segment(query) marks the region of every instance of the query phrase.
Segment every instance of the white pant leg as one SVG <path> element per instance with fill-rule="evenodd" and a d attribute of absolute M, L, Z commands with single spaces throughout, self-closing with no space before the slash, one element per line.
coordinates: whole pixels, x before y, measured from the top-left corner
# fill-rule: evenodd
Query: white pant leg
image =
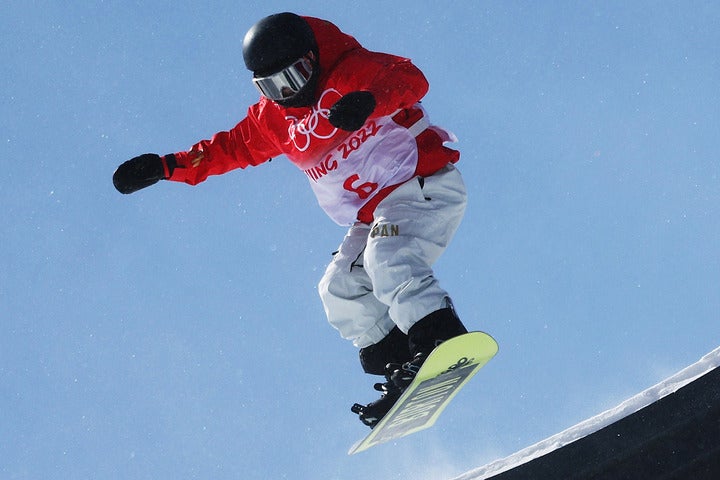
<path fill-rule="evenodd" d="M 422 189 L 418 179 L 412 179 L 394 191 L 378 205 L 375 211 L 375 223 L 371 226 L 359 223 L 350 228 L 319 284 L 319 291 L 329 323 L 338 330 L 342 337 L 353 341 L 354 345 L 361 348 L 377 343 L 385 337 L 396 324 L 405 332 L 416 322 L 430 313 L 446 306 L 447 293 L 433 276 L 432 266 L 446 248 L 460 223 L 466 206 L 465 187 L 460 174 L 452 164 L 434 175 L 425 178 Z"/>
<path fill-rule="evenodd" d="M 446 249 L 463 217 L 467 201 L 464 183 L 459 172 L 452 164 L 434 175 L 425 178 L 423 187 L 416 178 L 398 188 L 379 204 L 375 211 L 375 219 L 364 254 L 365 269 L 371 280 L 374 293 L 381 303 L 388 306 L 390 318 L 406 334 L 412 325 L 429 314 L 447 305 L 446 300 L 449 296 L 433 275 L 432 266 Z"/>
<path fill-rule="evenodd" d="M 356 347 L 362 348 L 376 343 L 383 339 L 395 325 L 388 315 L 388 306 L 381 303 L 374 295 L 372 283 L 363 266 L 363 255 L 370 230 L 370 225 L 359 223 L 350 228 L 318 286 L 319 291 L 329 323 L 338 330 L 342 337 L 351 340 Z"/>

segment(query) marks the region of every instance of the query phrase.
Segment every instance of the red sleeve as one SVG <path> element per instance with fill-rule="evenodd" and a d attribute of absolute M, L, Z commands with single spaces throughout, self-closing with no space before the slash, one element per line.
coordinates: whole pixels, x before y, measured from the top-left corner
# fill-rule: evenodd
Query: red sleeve
<path fill-rule="evenodd" d="M 259 165 L 282 153 L 268 141 L 258 120 L 258 111 L 260 107 L 256 104 L 250 107 L 247 117 L 230 130 L 217 133 L 209 140 L 204 140 L 193 145 L 189 151 L 174 153 L 177 164 L 169 180 L 195 185 L 205 180 L 212 175 L 219 175 L 235 169 Z"/>
<path fill-rule="evenodd" d="M 336 72 L 340 72 L 341 81 L 346 93 L 355 90 L 368 90 L 375 96 L 377 106 L 372 115 L 373 117 L 389 115 L 399 109 L 409 108 L 418 102 L 427 93 L 429 86 L 428 82 L 423 73 L 408 59 L 388 54 L 368 51 L 362 47 L 349 53 L 336 68 Z"/>
<path fill-rule="evenodd" d="M 380 116 L 391 114 L 398 109 L 410 108 L 423 98 L 428 91 L 429 87 L 428 81 L 420 70 L 407 59 L 392 63 L 379 71 L 377 76 L 373 80 L 369 89 L 375 97 L 378 106 L 373 115 Z"/>
<path fill-rule="evenodd" d="M 375 95 L 377 106 L 373 116 L 385 116 L 399 109 L 412 107 L 428 92 L 428 83 L 423 73 L 406 58 L 367 50 L 353 37 L 341 31 L 330 22 L 312 17 L 305 17 L 315 34 L 318 44 L 321 67 L 331 78 L 329 83 L 337 85 L 343 94 L 359 90 L 367 90 Z"/>

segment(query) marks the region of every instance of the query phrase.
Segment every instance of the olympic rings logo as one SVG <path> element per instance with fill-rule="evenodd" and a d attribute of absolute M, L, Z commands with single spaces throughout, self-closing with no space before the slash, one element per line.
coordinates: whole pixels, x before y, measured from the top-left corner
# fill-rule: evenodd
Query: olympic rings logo
<path fill-rule="evenodd" d="M 312 138 L 323 140 L 331 138 L 338 130 L 327 121 L 331 107 L 335 102 L 341 98 L 341 94 L 336 90 L 331 88 L 322 93 L 316 105 L 311 106 L 312 112 L 308 115 L 301 118 L 290 116 L 284 117 L 292 122 L 288 128 L 289 136 L 296 148 L 301 152 L 307 151 L 311 144 Z"/>

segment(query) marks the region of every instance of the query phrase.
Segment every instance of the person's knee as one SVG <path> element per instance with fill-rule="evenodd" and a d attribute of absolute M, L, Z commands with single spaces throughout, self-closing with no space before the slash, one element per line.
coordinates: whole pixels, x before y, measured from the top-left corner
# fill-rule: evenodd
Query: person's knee
<path fill-rule="evenodd" d="M 324 305 L 330 295 L 331 286 L 332 282 L 332 276 L 328 269 L 323 276 L 319 282 L 317 287 L 318 289 L 318 293 L 320 297 Z"/>
<path fill-rule="evenodd" d="M 348 274 L 344 272 L 334 264 L 330 264 L 318 284 L 318 293 L 324 305 L 331 303 L 334 298 L 345 297 L 345 292 L 350 288 Z"/>

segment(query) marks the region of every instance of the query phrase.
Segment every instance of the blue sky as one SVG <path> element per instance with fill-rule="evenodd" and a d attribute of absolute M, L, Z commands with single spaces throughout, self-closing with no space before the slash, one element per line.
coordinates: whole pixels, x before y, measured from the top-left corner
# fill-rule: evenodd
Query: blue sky
<path fill-rule="evenodd" d="M 79 2 L 9 1 L 0 6 L 4 74 L 0 79 L 0 141 L 4 145 L 0 274 L 0 474 L 7 479 L 280 478 L 447 478 L 517 450 L 614 405 L 694 361 L 720 344 L 720 259 L 719 65 L 720 7 L 714 2 L 383 2 Z M 429 78 L 432 87 L 424 102 L 434 122 L 457 133 L 470 200 L 465 221 L 436 270 L 469 328 L 488 331 L 500 341 L 500 352 L 430 431 L 349 458 L 345 452 L 366 430 L 348 410 L 352 402 L 373 400 L 372 378 L 361 373 L 354 349 L 327 326 L 315 286 L 345 231 L 323 216 L 301 172 L 281 158 L 261 167 L 214 177 L 198 187 L 166 183 L 123 197 L 112 187 L 111 176 L 118 163 L 143 152 L 174 152 L 235 125 L 258 96 L 242 63 L 240 44 L 245 31 L 262 16 L 284 10 L 328 18 L 370 48 L 411 57 Z"/>

